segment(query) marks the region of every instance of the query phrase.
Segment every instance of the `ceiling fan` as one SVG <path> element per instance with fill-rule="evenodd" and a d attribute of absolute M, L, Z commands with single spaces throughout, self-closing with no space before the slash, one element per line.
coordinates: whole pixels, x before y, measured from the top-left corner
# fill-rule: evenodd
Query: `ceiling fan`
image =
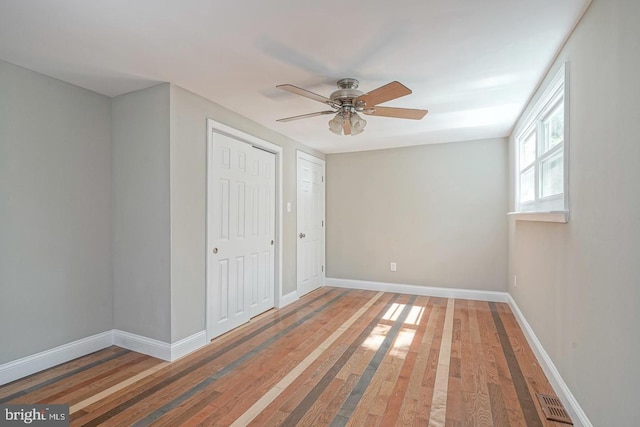
<path fill-rule="evenodd" d="M 285 122 L 328 114 L 336 114 L 334 118 L 329 121 L 329 127 L 332 132 L 338 135 L 357 135 L 362 133 L 367 123 L 358 113 L 367 115 L 420 120 L 427 114 L 428 110 L 387 107 L 377 105 L 412 93 L 407 87 L 396 81 L 387 84 L 367 93 L 357 90 L 359 83 L 355 78 L 346 78 L 337 81 L 338 90 L 332 93 L 328 98 L 290 84 L 277 85 L 277 88 L 329 105 L 333 110 L 322 111 L 280 119 L 276 121 Z"/>

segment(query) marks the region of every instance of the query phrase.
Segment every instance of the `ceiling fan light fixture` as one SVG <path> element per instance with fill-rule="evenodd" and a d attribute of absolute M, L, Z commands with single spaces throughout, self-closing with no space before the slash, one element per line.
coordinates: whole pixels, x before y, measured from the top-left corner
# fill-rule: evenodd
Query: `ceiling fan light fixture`
<path fill-rule="evenodd" d="M 344 122 L 344 118 L 342 112 L 338 113 L 336 116 L 328 122 L 330 131 L 338 135 L 342 135 L 342 131 Z"/>
<path fill-rule="evenodd" d="M 367 122 L 356 113 L 355 112 L 351 114 L 350 122 L 351 124 L 351 135 L 357 135 L 363 132 L 365 127 L 366 127 Z"/>

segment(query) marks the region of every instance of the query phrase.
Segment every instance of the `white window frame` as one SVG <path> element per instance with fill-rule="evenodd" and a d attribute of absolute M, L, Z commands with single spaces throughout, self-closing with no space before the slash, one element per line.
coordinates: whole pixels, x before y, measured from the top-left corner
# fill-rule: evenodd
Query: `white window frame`
<path fill-rule="evenodd" d="M 569 124 L 569 87 L 568 64 L 563 64 L 545 88 L 542 94 L 517 127 L 514 134 L 515 154 L 515 201 L 515 213 L 518 219 L 522 219 L 561 222 L 567 222 L 568 218 L 569 194 Z M 541 169 L 543 161 L 559 153 L 563 152 L 563 192 L 552 196 L 542 197 L 541 192 Z M 564 102 L 564 137 L 563 141 L 542 154 L 544 130 L 543 123 L 556 108 L 560 102 Z M 536 142 L 535 161 L 530 165 L 524 168 L 520 168 L 520 151 L 522 147 L 522 143 L 532 132 L 536 133 Z M 534 169 L 534 200 L 520 203 L 520 183 L 522 171 Z M 548 217 L 531 215 L 536 213 L 552 215 Z"/>

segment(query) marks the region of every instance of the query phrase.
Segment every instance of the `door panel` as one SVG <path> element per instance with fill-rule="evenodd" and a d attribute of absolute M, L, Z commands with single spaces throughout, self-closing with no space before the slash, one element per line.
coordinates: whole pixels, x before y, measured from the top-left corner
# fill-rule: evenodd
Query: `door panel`
<path fill-rule="evenodd" d="M 302 295 L 316 289 L 324 284 L 324 208 L 324 161 L 299 152 L 297 160 L 297 233 L 298 240 L 297 253 L 297 261 L 298 294 Z"/>
<path fill-rule="evenodd" d="M 248 144 L 214 132 L 208 160 L 212 166 L 209 172 L 208 241 L 207 264 L 207 288 L 213 291 L 207 296 L 211 314 L 208 327 L 211 336 L 217 336 L 247 322 L 250 318 L 274 307 L 275 260 L 274 255 L 275 223 L 275 155 L 255 148 Z"/>

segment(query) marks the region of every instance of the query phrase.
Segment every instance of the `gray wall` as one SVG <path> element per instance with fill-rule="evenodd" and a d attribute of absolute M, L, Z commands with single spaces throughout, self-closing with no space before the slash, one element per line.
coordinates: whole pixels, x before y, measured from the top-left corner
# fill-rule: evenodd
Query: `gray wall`
<path fill-rule="evenodd" d="M 171 342 L 170 223 L 169 158 L 169 102 L 170 84 L 164 84 L 116 97 L 112 102 L 113 161 L 113 252 L 114 328 L 166 342 Z"/>
<path fill-rule="evenodd" d="M 284 201 L 292 202 L 293 212 L 284 214 L 283 289 L 285 294 L 296 289 L 296 227 L 295 196 L 296 148 L 321 157 L 325 156 L 192 93 L 167 83 L 111 99 L 0 61 L 0 312 L 0 364 L 115 328 L 166 342 L 174 342 L 205 329 L 205 235 L 206 119 L 210 117 L 283 147 Z"/>
<path fill-rule="evenodd" d="M 507 145 L 506 138 L 332 155 L 327 155 L 327 277 L 444 287 L 502 291 L 506 290 L 507 223 L 506 214 L 508 206 Z M 397 262 L 397 272 L 390 272 L 390 262 Z"/>
<path fill-rule="evenodd" d="M 205 215 L 206 201 L 206 118 L 213 119 L 283 147 L 283 202 L 292 202 L 292 212 L 288 213 L 283 209 L 284 234 L 283 257 L 283 294 L 296 290 L 296 148 L 324 159 L 324 155 L 255 123 L 200 96 L 171 84 L 171 258 L 172 322 L 171 335 L 174 342 L 203 330 L 205 326 L 205 233 L 206 219 Z"/>
<path fill-rule="evenodd" d="M 111 212 L 110 99 L 91 92 L 4 62 L 0 60 L 0 364 L 112 329 L 111 244 Z"/>
<path fill-rule="evenodd" d="M 509 290 L 566 382 L 595 426 L 636 426 L 640 417 L 640 407 L 637 402 L 637 392 L 640 381 L 640 309 L 640 169 L 638 165 L 640 157 L 640 90 L 638 46 L 640 42 L 640 2 L 628 0 L 594 0 L 552 68 L 552 73 L 565 60 L 570 61 L 570 163 L 569 180 L 570 220 L 567 225 L 517 221 L 510 224 L 509 268 L 510 280 Z M 513 274 L 517 274 L 517 287 L 513 287 Z"/>

